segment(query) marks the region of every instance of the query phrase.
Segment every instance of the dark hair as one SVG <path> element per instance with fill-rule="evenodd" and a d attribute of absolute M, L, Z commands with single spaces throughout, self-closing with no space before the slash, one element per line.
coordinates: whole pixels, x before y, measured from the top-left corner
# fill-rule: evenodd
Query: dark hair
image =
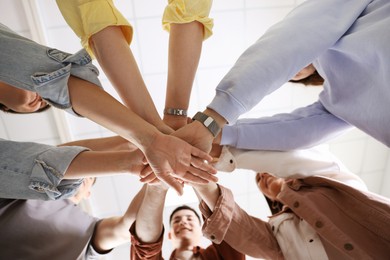
<path fill-rule="evenodd" d="M 265 195 L 264 196 L 271 211 L 272 215 L 274 215 L 278 213 L 282 210 L 284 205 L 280 202 L 278 201 L 274 201 L 269 198 Z"/>
<path fill-rule="evenodd" d="M 310 86 L 308 85 L 315 86 L 322 86 L 324 82 L 324 80 L 319 74 L 316 69 L 314 72 L 314 73 L 307 77 L 299 80 L 289 80 L 289 82 L 296 83 L 300 83 L 305 85 L 306 86 Z"/>
<path fill-rule="evenodd" d="M 37 113 L 42 112 L 48 110 L 51 106 L 52 105 L 48 104 L 45 106 L 36 111 L 32 112 L 28 112 L 24 113 L 18 112 L 7 108 L 4 104 L 0 103 L 0 110 L 4 112 L 16 114 L 26 114 Z"/>
<path fill-rule="evenodd" d="M 181 205 L 183 206 L 180 206 L 173 210 L 171 214 L 169 220 L 170 225 L 174 214 L 179 211 L 182 210 L 189 210 L 193 211 L 197 218 L 198 218 L 200 224 L 201 222 L 201 220 L 199 215 L 193 208 L 186 205 Z"/>

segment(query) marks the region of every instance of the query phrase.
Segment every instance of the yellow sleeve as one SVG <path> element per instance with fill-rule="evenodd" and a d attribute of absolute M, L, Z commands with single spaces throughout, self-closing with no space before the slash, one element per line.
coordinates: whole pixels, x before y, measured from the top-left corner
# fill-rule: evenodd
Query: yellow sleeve
<path fill-rule="evenodd" d="M 164 12 L 162 22 L 164 30 L 170 31 L 170 23 L 189 23 L 195 21 L 200 22 L 204 27 L 204 40 L 212 35 L 213 19 L 209 18 L 209 15 L 212 3 L 212 0 L 168 0 L 168 4 Z"/>
<path fill-rule="evenodd" d="M 126 41 L 130 44 L 132 39 L 133 31 L 132 27 L 129 23 L 114 5 L 112 0 L 56 0 L 58 6 L 65 20 L 75 33 L 81 40 L 81 44 L 93 58 L 93 54 L 89 44 L 89 40 L 92 35 L 109 26 L 120 26 Z"/>

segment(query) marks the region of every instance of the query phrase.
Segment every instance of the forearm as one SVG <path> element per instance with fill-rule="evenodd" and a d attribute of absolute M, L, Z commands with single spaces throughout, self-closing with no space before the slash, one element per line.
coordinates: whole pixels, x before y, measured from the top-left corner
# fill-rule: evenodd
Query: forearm
<path fill-rule="evenodd" d="M 311 105 L 297 109 L 290 113 L 278 114 L 271 117 L 266 117 L 246 119 L 239 119 L 236 124 L 227 126 L 223 129 L 222 134 L 221 145 L 227 145 L 242 149 L 263 150 L 277 150 L 282 151 L 307 148 L 322 143 L 331 139 L 352 128 L 351 125 L 330 113 L 322 106 L 319 101 Z"/>
<path fill-rule="evenodd" d="M 135 226 L 136 233 L 138 238 L 143 242 L 148 243 L 156 242 L 160 238 L 163 227 L 163 213 L 164 205 L 167 189 L 159 185 L 148 185 L 145 192 L 144 199 L 141 205 L 137 214 Z"/>
<path fill-rule="evenodd" d="M 210 182 L 210 183 L 202 185 L 193 185 L 193 187 L 199 199 L 204 201 L 211 211 L 213 211 L 218 199 L 220 195 L 220 190 L 217 184 L 215 183 Z"/>
<path fill-rule="evenodd" d="M 115 217 L 104 219 L 100 222 L 95 231 L 93 239 L 93 245 L 95 249 L 102 251 L 106 251 L 128 242 L 130 241 L 130 233 L 129 231 L 130 227 L 135 220 L 136 219 L 136 215 L 143 200 L 146 188 L 145 184 L 140 191 L 136 195 L 131 202 L 125 214 L 121 217 Z"/>
<path fill-rule="evenodd" d="M 130 48 L 124 37 L 120 27 L 114 26 L 110 26 L 91 36 L 91 45 L 94 53 L 98 61 L 105 73 L 125 104 L 129 108 L 142 118 L 153 125 L 159 127 L 163 124 L 154 105 L 153 101 L 147 89 Z"/>
<path fill-rule="evenodd" d="M 136 147 L 130 143 L 125 139 L 119 136 L 111 136 L 113 137 L 98 138 L 90 139 L 78 140 L 66 143 L 61 144 L 58 146 L 80 146 L 88 148 L 91 150 L 96 151 L 107 151 L 111 150 L 112 151 L 117 150 L 115 151 L 124 150 L 134 150 Z"/>
<path fill-rule="evenodd" d="M 77 155 L 73 160 L 66 171 L 63 179 L 75 179 L 84 177 L 113 175 L 120 174 L 130 174 L 128 173 L 138 174 L 142 167 L 142 160 L 143 156 L 138 150 L 139 154 L 134 154 L 134 152 L 122 151 L 109 151 L 105 152 L 89 151 L 85 151 Z"/>
<path fill-rule="evenodd" d="M 175 108 L 187 110 L 189 106 L 191 92 L 201 53 L 203 37 L 203 25 L 196 21 L 190 23 L 178 24 L 172 23 L 170 26 L 170 30 L 168 64 L 168 74 L 166 95 L 165 108 Z M 176 129 L 186 124 L 187 120 L 186 116 L 180 116 L 164 115 L 164 120 L 172 127 Z"/>
<path fill-rule="evenodd" d="M 234 200 L 233 193 L 228 189 L 220 185 L 219 190 L 220 194 L 213 211 L 209 207 L 206 201 L 203 201 L 200 205 L 200 209 L 203 215 L 206 219 L 203 225 L 202 230 L 205 237 L 211 239 L 215 243 L 220 244 L 223 240 L 231 246 L 238 251 L 253 257 L 272 259 L 280 259 L 280 250 L 277 241 L 272 232 L 270 225 L 266 222 L 248 215 Z"/>
<path fill-rule="evenodd" d="M 97 87 L 91 83 L 71 76 L 68 82 L 70 96 L 73 108 L 77 113 L 88 118 L 97 123 L 118 134 L 129 141 L 133 143 L 138 147 L 149 146 L 153 140 L 155 135 L 159 134 L 159 131 L 153 126 L 145 121 L 129 109 L 127 108 L 103 90 Z"/>

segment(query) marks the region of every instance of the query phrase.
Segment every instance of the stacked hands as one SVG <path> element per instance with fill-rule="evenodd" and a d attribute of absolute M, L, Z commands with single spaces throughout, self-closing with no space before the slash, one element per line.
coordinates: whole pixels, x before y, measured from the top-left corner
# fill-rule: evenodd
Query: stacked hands
<path fill-rule="evenodd" d="M 184 183 L 193 184 L 206 184 L 210 182 L 217 182 L 218 178 L 214 175 L 218 172 L 212 165 L 213 157 L 209 154 L 214 137 L 208 131 L 205 127 L 197 123 L 192 123 L 192 119 L 181 116 L 166 115 L 163 120 L 170 129 L 170 134 L 157 135 L 148 148 L 143 151 L 144 156 L 141 163 L 144 164 L 137 173 L 140 177 L 140 181 L 151 185 L 163 183 L 167 187 L 173 188 L 179 195 L 183 195 L 183 189 Z M 171 148 L 168 151 L 167 147 Z"/>

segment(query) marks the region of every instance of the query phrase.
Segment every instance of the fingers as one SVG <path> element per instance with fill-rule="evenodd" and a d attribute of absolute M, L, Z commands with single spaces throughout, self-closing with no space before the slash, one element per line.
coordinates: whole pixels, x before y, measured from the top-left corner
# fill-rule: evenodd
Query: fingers
<path fill-rule="evenodd" d="M 140 173 L 140 177 L 143 178 L 144 178 L 149 175 L 152 174 L 154 174 L 152 168 L 151 169 L 150 165 L 146 165 L 142 170 Z"/>
<path fill-rule="evenodd" d="M 186 183 L 205 184 L 209 183 L 209 181 L 210 181 L 214 182 L 218 180 L 217 177 L 216 177 L 212 175 L 208 175 L 211 177 L 201 177 L 197 175 L 194 175 L 194 172 L 198 171 L 200 171 L 195 168 L 192 168 L 191 171 L 193 172 L 187 172 L 183 175 L 180 178 Z M 199 174 L 198 172 L 197 174 Z"/>
<path fill-rule="evenodd" d="M 154 181 L 156 178 L 157 180 L 157 176 L 153 173 L 150 174 L 146 176 L 141 178 L 140 181 L 144 183 L 150 183 Z"/>
<path fill-rule="evenodd" d="M 183 187 L 182 183 L 177 180 L 169 173 L 159 173 L 161 174 L 156 174 L 160 181 L 161 181 L 169 187 L 174 189 L 180 196 L 183 194 Z"/>
<path fill-rule="evenodd" d="M 210 162 L 212 161 L 213 157 L 207 153 L 195 147 L 192 147 L 191 154 L 192 156 L 197 157 L 199 158 L 207 161 Z"/>
<path fill-rule="evenodd" d="M 212 174 L 216 174 L 217 172 L 217 170 L 211 165 L 204 160 L 198 159 L 200 158 L 192 157 L 191 160 L 191 165 L 202 171 Z"/>

